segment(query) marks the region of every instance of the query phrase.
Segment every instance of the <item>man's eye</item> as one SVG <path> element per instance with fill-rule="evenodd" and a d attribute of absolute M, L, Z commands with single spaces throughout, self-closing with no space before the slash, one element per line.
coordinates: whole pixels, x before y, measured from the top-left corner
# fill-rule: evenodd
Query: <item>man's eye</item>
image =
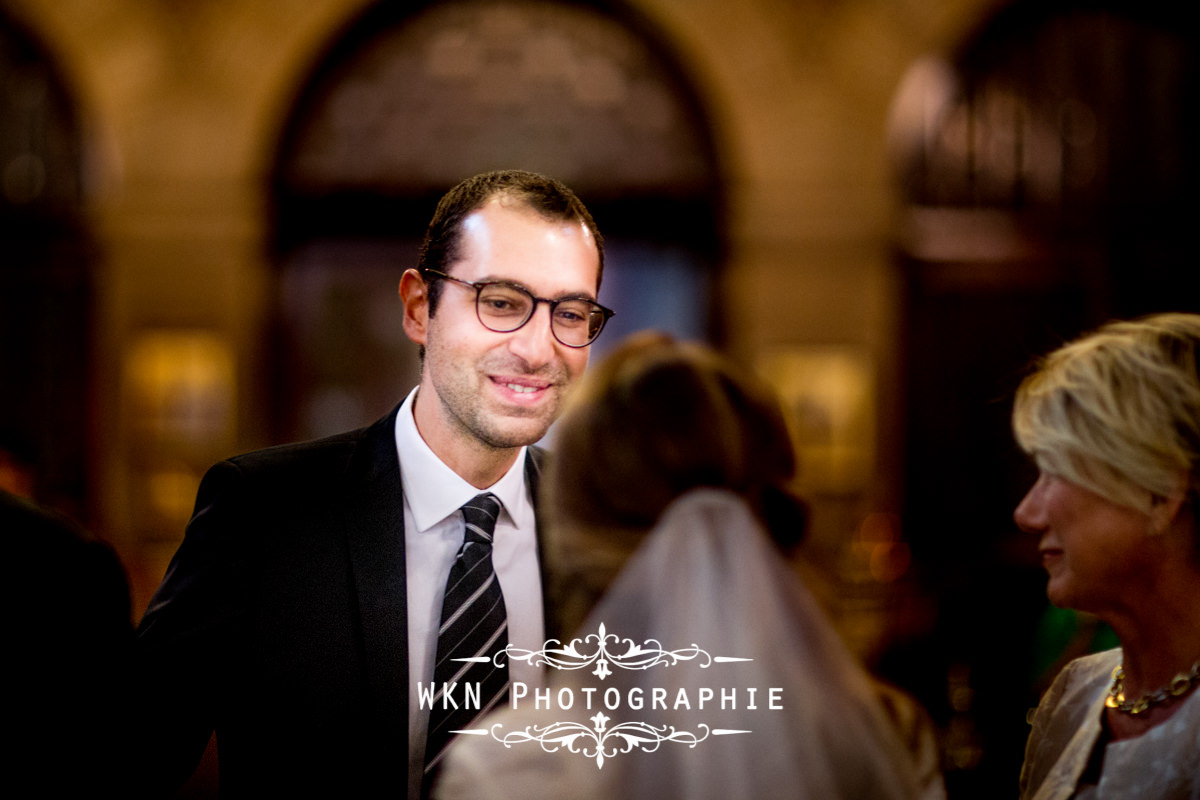
<path fill-rule="evenodd" d="M 570 304 L 559 304 L 555 310 L 555 317 L 560 323 L 575 326 L 580 326 L 586 324 L 589 314 L 587 306 L 579 303 L 572 303 Z"/>
<path fill-rule="evenodd" d="M 572 324 L 582 324 L 586 318 L 580 311 L 573 309 L 567 309 L 559 308 L 556 313 L 557 318 L 562 322 Z"/>
<path fill-rule="evenodd" d="M 510 292 L 494 291 L 482 294 L 479 299 L 481 309 L 491 314 L 516 314 L 523 313 L 528 304 L 521 296 Z"/>

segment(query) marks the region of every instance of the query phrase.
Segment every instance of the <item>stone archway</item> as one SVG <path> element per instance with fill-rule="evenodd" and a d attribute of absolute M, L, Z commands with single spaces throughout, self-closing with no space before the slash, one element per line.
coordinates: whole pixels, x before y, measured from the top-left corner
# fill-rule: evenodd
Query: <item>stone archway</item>
<path fill-rule="evenodd" d="M 391 3 L 374 5 L 337 40 L 315 70 L 293 107 L 274 172 L 275 234 L 280 282 L 280 393 L 300 402 L 278 437 L 312 436 L 360 423 L 386 410 L 416 378 L 415 354 L 400 330 L 394 287 L 403 269 L 415 263 L 416 246 L 439 194 L 465 176 L 488 169 L 513 167 L 545 172 L 570 183 L 590 207 L 607 239 L 609 256 L 601 299 L 621 309 L 604 338 L 612 342 L 629 330 L 654 325 L 693 338 L 717 338 L 722 318 L 710 311 L 713 274 L 720 264 L 722 206 L 720 169 L 705 115 L 674 59 L 632 13 L 599 5 L 518 0 L 485 3 L 468 0 L 403 12 Z"/>
<path fill-rule="evenodd" d="M 1003 5 L 948 57 L 914 64 L 895 98 L 892 133 L 901 203 L 894 248 L 903 286 L 904 527 L 940 613 L 925 653 L 892 659 L 893 680 L 926 690 L 921 698 L 957 736 L 947 743 L 948 783 L 968 796 L 984 796 L 989 786 L 1010 784 L 1019 770 L 1027 725 L 1012 709 L 1035 705 L 1044 677 L 1033 674 L 1046 649 L 1034 639 L 1045 611 L 1044 580 L 1031 538 L 1018 533 L 1011 512 L 1033 478 L 1033 468 L 1013 442 L 1008 422 L 1015 387 L 1034 358 L 1110 317 L 1200 308 L 1191 227 L 1200 161 L 1194 110 L 1200 89 L 1200 63 L 1195 59 L 1196 30 L 1174 4 L 1096 0 L 1053 4 L 1022 0 Z M 945 698 L 957 686 L 975 700 L 952 709 Z M 1041 665 L 1050 669 L 1061 652 Z"/>
<path fill-rule="evenodd" d="M 0 259 L 0 435 L 0 467 L 7 461 L 33 481 L 26 489 L 43 501 L 86 519 L 89 510 L 88 455 L 90 364 L 91 277 L 92 248 L 82 213 L 82 138 L 75 104 L 53 60 L 32 34 L 6 15 L 0 14 L 0 145 L 0 236 L 5 254 Z"/>

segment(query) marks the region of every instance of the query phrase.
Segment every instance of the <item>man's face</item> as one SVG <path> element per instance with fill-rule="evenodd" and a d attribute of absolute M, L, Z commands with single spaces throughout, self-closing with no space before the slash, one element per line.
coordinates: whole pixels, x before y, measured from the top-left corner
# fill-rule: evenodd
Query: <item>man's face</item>
<path fill-rule="evenodd" d="M 416 412 L 418 431 L 435 452 L 453 466 L 455 457 L 485 449 L 510 449 L 539 441 L 557 416 L 567 390 L 585 369 L 590 348 L 568 348 L 552 337 L 548 305 L 539 303 L 530 322 L 514 332 L 498 333 L 486 329 L 477 317 L 475 289 L 445 280 L 435 315 L 429 317 L 427 302 L 414 313 L 406 307 L 406 329 L 412 339 L 426 348 Z M 554 299 L 576 296 L 596 300 L 599 263 L 597 248 L 584 224 L 547 220 L 522 205 L 506 205 L 495 199 L 462 220 L 461 259 L 449 266 L 447 273 L 466 281 L 503 281 L 523 286 L 536 296 Z"/>

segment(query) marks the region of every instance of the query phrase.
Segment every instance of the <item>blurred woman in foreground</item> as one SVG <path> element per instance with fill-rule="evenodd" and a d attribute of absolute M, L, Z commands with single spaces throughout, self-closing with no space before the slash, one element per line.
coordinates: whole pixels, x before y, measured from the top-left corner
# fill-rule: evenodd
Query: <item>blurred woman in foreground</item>
<path fill-rule="evenodd" d="M 1200 796 L 1200 542 L 1196 514 L 1200 444 L 1200 316 L 1165 313 L 1136 321 L 1112 323 L 1052 353 L 1019 387 L 1013 413 L 1013 428 L 1020 446 L 1036 460 L 1040 477 L 1014 512 L 1019 527 L 1040 536 L 1039 551 L 1049 576 L 1047 594 L 1055 605 L 1087 612 L 1110 624 L 1122 647 L 1071 661 L 1045 694 L 1034 716 L 1021 777 L 1022 798 L 1194 798 Z"/>
<path fill-rule="evenodd" d="M 629 340 L 586 375 L 558 426 L 556 454 L 546 480 L 552 525 L 547 557 L 557 590 L 553 602 L 575 640 L 572 653 L 590 653 L 607 633 L 610 660 L 578 670 L 562 662 L 549 674 L 553 708 L 534 709 L 531 698 L 493 717 L 484 735 L 461 737 L 449 756 L 440 797 L 706 798 L 902 798 L 943 796 L 940 773 L 921 777 L 873 685 L 781 556 L 804 535 L 805 506 L 789 492 L 795 462 L 786 426 L 773 394 L 709 349 L 647 334 Z M 563 662 L 579 660 L 560 647 L 554 655 Z M 587 688 L 594 690 L 595 706 L 582 707 Z M 639 654 L 627 661 L 620 657 L 633 645 Z M 668 702 L 651 704 L 656 689 Z"/>

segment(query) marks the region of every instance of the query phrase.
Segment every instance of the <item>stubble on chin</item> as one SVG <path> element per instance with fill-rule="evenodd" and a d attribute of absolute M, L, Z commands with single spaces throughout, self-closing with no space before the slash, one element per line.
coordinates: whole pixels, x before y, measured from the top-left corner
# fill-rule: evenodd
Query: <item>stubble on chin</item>
<path fill-rule="evenodd" d="M 561 410 L 566 393 L 574 378 L 567 364 L 561 361 L 550 361 L 536 369 L 500 348 L 476 355 L 474 362 L 455 346 L 454 340 L 432 337 L 427 343 L 425 368 L 439 407 L 438 414 L 460 441 L 494 451 L 505 451 L 536 443 L 544 437 Z M 504 378 L 533 378 L 546 384 L 545 397 L 535 405 L 505 402 L 493 384 L 492 375 Z"/>
<path fill-rule="evenodd" d="M 556 385 L 547 391 L 554 393 L 547 404 L 538 408 L 531 408 L 518 406 L 488 411 L 482 410 L 476 422 L 476 430 L 483 442 L 494 448 L 511 448 L 534 444 L 543 438 L 558 415 L 562 400 L 560 391 Z"/>
<path fill-rule="evenodd" d="M 497 451 L 509 450 L 536 443 L 543 438 L 558 415 L 562 400 L 561 388 L 556 384 L 547 390 L 553 395 L 546 404 L 535 407 L 513 406 L 502 404 L 487 396 L 488 387 L 474 388 L 452 383 L 435 387 L 442 413 L 449 425 L 457 429 L 461 436 L 487 449 Z"/>

